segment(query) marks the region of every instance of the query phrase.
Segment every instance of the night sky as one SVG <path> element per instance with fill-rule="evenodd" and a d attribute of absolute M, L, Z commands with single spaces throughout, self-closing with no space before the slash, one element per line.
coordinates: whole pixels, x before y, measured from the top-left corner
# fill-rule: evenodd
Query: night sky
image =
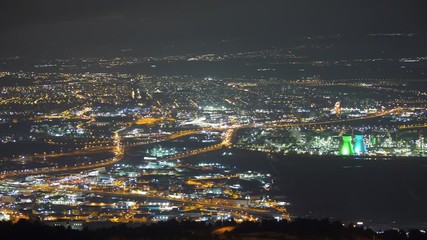
<path fill-rule="evenodd" d="M 83 0 L 66 1 L 62 0 L 13 0 L 0 2 L 0 22 L 1 26 L 0 56 L 17 55 L 32 55 L 58 53 L 69 51 L 89 54 L 93 52 L 132 48 L 142 49 L 148 53 L 159 52 L 164 46 L 236 39 L 259 42 L 280 41 L 293 37 L 314 34 L 351 34 L 407 32 L 426 33 L 427 19 L 425 0 L 309 0 L 254 1 L 248 0 L 241 1 L 221 0 L 213 1 L 191 0 L 176 1 Z"/>

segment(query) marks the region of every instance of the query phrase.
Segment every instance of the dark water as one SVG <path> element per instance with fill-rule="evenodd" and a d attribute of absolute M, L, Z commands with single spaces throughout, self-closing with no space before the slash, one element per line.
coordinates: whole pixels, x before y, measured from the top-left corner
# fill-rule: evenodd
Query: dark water
<path fill-rule="evenodd" d="M 281 159 L 276 163 L 279 183 L 293 205 L 290 210 L 294 215 L 319 218 L 324 217 L 336 218 L 345 221 L 362 221 L 369 225 L 376 226 L 382 225 L 404 227 L 427 227 L 427 159 L 362 160 L 348 159 L 307 159 L 299 157 Z"/>
<path fill-rule="evenodd" d="M 221 156 L 222 150 L 186 159 L 186 161 L 199 162 L 220 162 L 225 164 L 234 165 L 238 168 L 262 171 L 269 171 L 275 175 L 279 188 L 292 204 L 289 208 L 290 214 L 295 217 L 328 218 L 350 222 L 363 221 L 365 225 L 376 228 L 393 227 L 409 228 L 414 227 L 423 228 L 427 227 L 427 159 L 416 158 L 408 159 L 370 160 L 317 157 L 307 157 L 301 156 L 268 158 L 265 154 L 237 150 L 233 150 L 233 156 Z"/>

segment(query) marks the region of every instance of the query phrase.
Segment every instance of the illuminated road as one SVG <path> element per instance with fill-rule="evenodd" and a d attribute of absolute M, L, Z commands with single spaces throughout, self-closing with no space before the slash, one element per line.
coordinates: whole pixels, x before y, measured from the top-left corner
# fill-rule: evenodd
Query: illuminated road
<path fill-rule="evenodd" d="M 254 214 L 260 214 L 277 213 L 280 211 L 276 209 L 262 209 L 249 207 L 239 206 L 233 206 L 221 204 L 210 199 L 209 200 L 177 198 L 170 197 L 160 196 L 154 193 L 142 195 L 144 194 L 125 192 L 116 192 L 97 190 L 90 190 L 71 188 L 63 188 L 51 186 L 32 186 L 34 190 L 49 191 L 65 190 L 70 191 L 75 191 L 87 193 L 101 194 L 105 195 L 121 197 L 135 197 L 139 199 L 144 198 L 159 199 L 188 204 L 199 205 L 210 208 L 216 209 L 220 209 L 236 211 L 243 211 Z"/>
<path fill-rule="evenodd" d="M 205 128 L 207 129 L 200 129 L 186 130 L 172 133 L 169 135 L 163 136 L 160 138 L 159 139 L 146 142 L 130 143 L 126 144 L 126 146 L 130 146 L 147 145 L 145 144 L 160 142 L 173 140 L 178 138 L 186 136 L 195 134 L 200 132 L 204 130 L 211 130 L 213 129 L 209 129 Z M 140 136 L 136 137 L 126 137 L 126 139 L 140 138 L 138 137 Z"/>
<path fill-rule="evenodd" d="M 427 123 L 423 123 L 425 124 L 419 124 L 407 125 L 403 125 L 397 127 L 400 129 L 407 129 L 422 128 L 427 128 Z"/>
<path fill-rule="evenodd" d="M 198 133 L 204 130 L 217 131 L 224 131 L 222 142 L 214 145 L 178 154 L 168 157 L 162 160 L 174 160 L 191 156 L 193 156 L 220 149 L 224 147 L 231 147 L 233 137 L 238 129 L 247 128 L 278 128 L 298 126 L 304 126 L 321 125 L 346 122 L 351 121 L 371 119 L 396 113 L 402 111 L 401 107 L 389 110 L 367 116 L 354 118 L 330 120 L 331 121 L 313 122 L 308 122 L 277 124 L 279 123 L 260 125 L 256 126 L 252 125 L 242 125 L 223 128 L 207 128 L 191 130 L 179 131 L 150 142 L 145 142 L 134 144 L 135 145 L 143 145 L 157 142 L 173 140 L 174 139 Z M 118 162 L 123 159 L 124 151 L 124 147 L 121 142 L 121 138 L 116 131 L 114 138 L 115 146 L 97 147 L 70 153 L 50 154 L 48 156 L 52 157 L 71 156 L 75 154 L 81 155 L 86 153 L 103 152 L 101 151 L 111 150 L 115 153 L 115 157 L 91 163 L 83 163 L 79 165 L 59 167 L 53 167 L 38 169 L 16 170 L 8 172 L 5 171 L 0 174 L 0 178 L 12 177 L 39 174 L 45 174 L 69 171 L 84 170 L 106 166 Z"/>
<path fill-rule="evenodd" d="M 122 159 L 124 154 L 124 150 L 121 144 L 121 139 L 117 132 L 114 136 L 115 147 L 113 147 L 114 157 L 102 160 L 96 161 L 93 163 L 86 163 L 76 164 L 72 166 L 65 165 L 64 167 L 52 167 L 40 168 L 21 170 L 5 171 L 0 174 L 0 179 L 11 177 L 16 177 L 29 175 L 46 174 L 70 171 L 70 172 L 80 170 L 85 170 L 93 168 L 97 168 L 109 165 L 118 162 Z M 57 154 L 61 156 L 61 154 Z"/>
<path fill-rule="evenodd" d="M 80 170 L 85 170 L 107 166 L 118 162 L 123 159 L 124 151 L 121 141 L 123 141 L 116 130 L 114 137 L 114 146 L 103 146 L 93 147 L 89 149 L 79 150 L 71 152 L 66 153 L 62 153 L 46 154 L 35 156 L 29 157 L 26 159 L 27 161 L 37 157 L 60 157 L 80 155 L 97 153 L 101 153 L 107 151 L 113 151 L 115 155 L 113 158 L 104 159 L 104 160 L 95 161 L 92 163 L 84 163 L 78 164 L 71 166 L 66 165 L 63 167 L 49 167 L 30 169 L 21 170 L 5 171 L 0 174 L 0 179 L 11 177 L 15 177 L 31 175 L 56 173 L 69 171 L 72 172 Z M 185 136 L 194 134 L 203 130 L 199 129 L 197 130 L 189 130 L 177 132 L 162 138 L 161 140 L 154 141 L 142 143 L 138 145 L 144 145 L 162 141 L 168 141 Z M 201 152 L 196 153 L 200 154 Z"/>
<path fill-rule="evenodd" d="M 93 163 L 85 163 L 77 164 L 73 166 L 55 167 L 38 168 L 25 170 L 17 170 L 6 172 L 2 172 L 0 175 L 0 179 L 11 177 L 16 177 L 29 175 L 46 174 L 70 171 L 71 172 L 81 170 L 85 170 L 107 166 L 118 162 L 122 160 L 124 153 L 124 149 L 122 145 L 120 136 L 116 132 L 115 137 L 115 146 L 94 148 L 83 151 L 75 151 L 71 153 L 53 154 L 49 154 L 50 157 L 71 156 L 75 154 L 81 155 L 87 153 L 103 152 L 105 150 L 112 150 L 116 155 L 112 158 L 96 161 Z M 165 159 L 166 160 L 174 160 L 204 153 L 220 149 L 223 147 L 231 146 L 231 139 L 236 129 L 228 129 L 221 143 L 211 146 L 186 152 L 181 154 L 174 155 Z M 174 133 L 162 139 L 162 141 L 166 141 L 171 140 L 185 136 L 195 134 L 203 130 L 197 129 L 199 130 L 190 130 Z M 140 145 L 154 143 L 151 142 L 140 144 Z"/>
<path fill-rule="evenodd" d="M 101 167 L 109 165 L 117 162 L 123 159 L 120 158 L 122 157 L 117 156 L 109 159 L 100 160 L 95 162 L 95 163 L 90 164 L 82 163 L 81 165 L 71 166 L 58 167 L 38 168 L 33 169 L 29 170 L 16 170 L 12 171 L 4 172 L 0 175 L 0 179 L 6 178 L 9 177 L 16 177 L 29 175 L 46 174 L 61 172 L 65 172 L 70 171 L 70 172 L 78 170 L 84 170 Z"/>
<path fill-rule="evenodd" d="M 196 149 L 186 152 L 170 156 L 161 160 L 174 160 L 200 154 L 216 150 L 221 149 L 224 145 L 221 143 L 207 147 L 198 149 Z"/>
<path fill-rule="evenodd" d="M 238 129 L 245 128 L 280 128 L 298 126 L 322 125 L 327 124 L 339 123 L 351 121 L 362 120 L 370 119 L 384 116 L 392 114 L 402 110 L 399 108 L 381 112 L 372 115 L 361 117 L 346 119 L 340 119 L 327 121 L 317 122 L 297 123 L 275 124 L 260 126 L 246 125 L 242 125 L 237 127 L 223 128 L 215 128 L 217 129 L 212 128 L 211 130 L 224 131 L 225 129 L 225 134 L 221 143 L 215 145 L 186 152 L 171 156 L 162 160 L 174 160 L 187 157 L 196 155 L 220 149 L 224 147 L 231 147 L 234 134 L 236 133 Z"/>
<path fill-rule="evenodd" d="M 359 117 L 352 118 L 340 119 L 326 121 L 316 122 L 305 122 L 295 123 L 275 124 L 267 124 L 263 126 L 259 126 L 259 127 L 270 128 L 281 128 L 285 127 L 302 126 L 320 125 L 324 125 L 338 123 L 353 121 L 364 120 L 376 118 L 396 113 L 402 111 L 402 109 L 400 108 L 396 108 L 386 111 L 384 111 L 370 115 Z M 257 126 L 253 126 L 249 128 L 257 128 Z"/>
<path fill-rule="evenodd" d="M 196 149 L 186 152 L 170 156 L 162 160 L 174 160 L 191 156 L 197 155 L 216 150 L 220 149 L 224 147 L 230 147 L 232 144 L 232 139 L 234 135 L 237 130 L 237 128 L 228 128 L 230 129 L 226 129 L 226 131 L 224 135 L 223 134 L 223 138 L 222 142 L 214 145 L 202 148 Z"/>
<path fill-rule="evenodd" d="M 73 156 L 89 154 L 103 153 L 107 151 L 113 151 L 115 147 L 116 146 L 93 146 L 95 147 L 85 148 L 87 149 L 84 148 L 80 150 L 76 150 L 69 152 L 57 153 L 39 154 L 31 156 L 27 156 L 25 157 L 26 161 L 30 161 L 34 159 L 41 158 L 51 158 L 62 157 Z M 12 161 L 16 160 L 17 161 L 23 160 L 20 158 L 15 158 L 13 159 L 9 159 Z"/>

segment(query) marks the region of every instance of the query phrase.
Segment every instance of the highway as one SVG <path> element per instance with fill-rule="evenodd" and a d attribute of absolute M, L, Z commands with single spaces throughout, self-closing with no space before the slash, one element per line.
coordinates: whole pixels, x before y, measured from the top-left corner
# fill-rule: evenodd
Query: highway
<path fill-rule="evenodd" d="M 39 154 L 31 156 L 27 156 L 25 157 L 26 161 L 37 160 L 35 159 L 46 158 L 64 157 L 71 156 L 75 156 L 80 155 L 91 154 L 102 153 L 108 151 L 113 151 L 115 147 L 116 146 L 94 146 L 94 147 L 79 149 L 81 150 L 76 150 L 68 152 L 56 153 Z M 14 159 L 10 159 L 10 161 L 19 161 L 23 159 L 21 158 L 12 158 Z"/>
<path fill-rule="evenodd" d="M 124 153 L 124 147 L 122 143 L 122 139 L 116 130 L 116 132 L 114 135 L 114 146 L 99 146 L 86 149 L 78 150 L 70 152 L 60 153 L 44 154 L 33 156 L 27 157 L 26 160 L 27 162 L 36 158 L 43 158 L 64 157 L 68 156 L 69 157 L 87 154 L 101 153 L 107 151 L 112 151 L 116 155 L 112 158 L 96 161 L 93 163 L 82 163 L 79 165 L 59 167 L 50 167 L 20 170 L 5 171 L 0 173 L 0 179 L 11 177 L 17 177 L 30 175 L 55 173 L 68 171 L 73 172 L 79 170 L 86 170 L 110 165 L 118 162 L 122 160 Z M 195 134 L 203 130 L 204 129 L 198 129 L 196 130 L 190 130 L 180 131 L 164 137 L 159 140 L 155 141 L 144 142 L 137 145 L 144 145 L 164 141 L 168 141 L 185 136 Z M 17 158 L 11 160 L 22 160 Z"/>
<path fill-rule="evenodd" d="M 224 147 L 230 147 L 232 144 L 232 139 L 234 135 L 237 130 L 237 128 L 228 128 L 230 129 L 226 129 L 225 133 L 223 136 L 222 142 L 214 145 L 202 148 L 196 149 L 182 153 L 170 156 L 163 159 L 161 160 L 174 160 L 191 156 L 197 155 L 216 150 L 220 149 Z"/>
<path fill-rule="evenodd" d="M 341 119 L 326 121 L 318 122 L 296 123 L 276 124 L 260 126 L 248 125 L 242 125 L 237 127 L 221 128 L 213 128 L 210 130 L 221 131 L 225 131 L 222 142 L 218 144 L 204 148 L 196 149 L 186 152 L 167 157 L 161 160 L 174 160 L 191 156 L 202 154 L 207 152 L 216 150 L 220 149 L 224 147 L 231 147 L 233 138 L 238 129 L 247 128 L 280 128 L 298 126 L 325 125 L 324 124 L 342 123 L 343 122 L 360 120 L 369 119 L 380 117 L 392 114 L 396 112 L 401 111 L 401 109 L 391 109 L 393 110 L 385 111 L 381 112 L 367 116 L 347 119 Z"/>
<path fill-rule="evenodd" d="M 177 198 L 166 196 L 162 196 L 155 192 L 149 192 L 146 194 L 128 192 L 129 190 L 114 192 L 110 190 L 89 189 L 78 189 L 75 187 L 53 186 L 28 186 L 35 190 L 50 191 L 66 190 L 120 197 L 138 199 L 145 198 L 160 199 L 183 204 L 189 204 L 224 211 L 245 213 L 257 216 L 268 214 L 286 214 L 286 209 L 270 208 L 259 208 L 233 205 L 222 199 L 199 199 Z M 339 119 L 319 122 L 279 123 L 265 124 L 256 126 L 252 125 L 243 125 L 220 128 L 208 128 L 179 131 L 155 140 L 152 142 L 145 142 L 139 145 L 162 141 L 168 141 L 182 137 L 199 133 L 199 132 L 205 130 L 222 132 L 222 142 L 209 146 L 170 156 L 159 160 L 175 160 L 197 155 L 223 148 L 231 147 L 233 142 L 233 138 L 238 130 L 244 128 L 280 128 L 296 126 L 300 126 L 321 125 L 376 118 L 392 114 L 401 111 L 401 109 L 393 109 L 381 112 L 367 116 L 357 118 L 343 119 Z M 119 133 L 115 132 L 113 138 L 114 145 L 106 147 L 99 147 L 60 154 L 50 154 L 47 156 L 51 157 L 80 155 L 86 153 L 90 153 L 106 151 L 110 151 L 114 152 L 114 157 L 98 161 L 91 164 L 83 163 L 73 166 L 55 167 L 51 167 L 39 169 L 31 169 L 20 171 L 12 171 L 0 173 L 0 179 L 27 176 L 27 175 L 48 174 L 63 172 L 71 172 L 82 171 L 101 167 L 113 164 L 119 162 L 123 159 L 126 146 L 123 145 L 123 140 Z M 239 177 L 237 175 L 229 176 L 218 176 L 208 177 L 201 179 L 192 178 L 187 181 L 197 185 L 203 186 L 203 181 L 218 179 Z M 116 221 L 123 222 L 133 221 L 134 211 L 130 210 Z"/>
<path fill-rule="evenodd" d="M 195 134 L 200 132 L 204 130 L 213 130 L 208 128 L 204 128 L 202 129 L 194 129 L 181 131 L 175 132 L 169 135 L 161 137 L 159 139 L 146 142 L 130 143 L 126 144 L 126 146 L 132 146 L 145 145 L 151 143 L 161 142 L 173 140 L 178 138 L 186 136 Z M 140 137 L 126 137 L 126 139 L 138 138 Z"/>
<path fill-rule="evenodd" d="M 71 172 L 79 170 L 84 170 L 106 166 L 120 161 L 123 157 L 124 153 L 124 149 L 121 143 L 121 138 L 117 133 L 114 136 L 115 147 L 111 147 L 114 153 L 114 157 L 102 160 L 96 161 L 90 164 L 86 163 L 76 164 L 73 166 L 69 166 L 65 165 L 64 167 L 57 167 L 59 166 L 51 167 L 40 168 L 21 170 L 3 171 L 0 175 L 0 179 L 11 177 L 17 177 L 30 175 L 45 174 L 64 172 L 70 171 Z M 70 153 L 66 153 L 62 154 L 55 154 L 61 156 L 66 156 Z M 94 151 L 96 149 L 90 149 L 90 151 Z M 79 153 L 80 156 L 83 153 Z"/>
<path fill-rule="evenodd" d="M 339 119 L 327 121 L 315 122 L 286 123 L 282 124 L 278 123 L 256 125 L 243 125 L 220 128 L 209 128 L 195 129 L 176 132 L 151 142 L 144 142 L 131 145 L 144 145 L 157 142 L 168 141 L 182 137 L 195 134 L 204 130 L 217 131 L 224 131 L 222 142 L 214 145 L 198 149 L 194 149 L 190 151 L 170 156 L 161 160 L 175 160 L 201 154 L 220 149 L 224 147 L 231 147 L 233 137 L 238 129 L 249 128 L 281 128 L 297 126 L 303 126 L 322 125 L 360 120 L 371 119 L 396 113 L 402 111 L 401 107 L 386 111 L 383 111 L 378 113 L 366 116 L 354 118 Z M 117 131 L 114 135 L 114 146 L 95 147 L 88 149 L 75 151 L 70 153 L 49 154 L 48 157 L 55 157 L 79 155 L 87 153 L 93 153 L 107 151 L 113 151 L 116 155 L 112 158 L 101 160 L 90 164 L 88 163 L 83 163 L 79 165 L 59 167 L 48 167 L 40 169 L 32 169 L 8 171 L 3 171 L 0 175 L 0 179 L 12 177 L 40 174 L 45 174 L 61 172 L 92 169 L 109 165 L 116 163 L 122 160 L 124 153 L 124 148 L 121 137 Z"/>
<path fill-rule="evenodd" d="M 15 177 L 25 176 L 29 175 L 48 174 L 62 172 L 66 172 L 70 171 L 71 172 L 79 170 L 86 170 L 105 166 L 113 164 L 121 160 L 120 156 L 119 156 L 111 158 L 102 160 L 101 160 L 91 164 L 87 164 L 83 163 L 79 165 L 73 166 L 69 166 L 65 165 L 64 167 L 52 167 L 38 168 L 26 170 L 17 170 L 2 172 L 0 175 L 0 179 Z"/>
<path fill-rule="evenodd" d="M 267 124 L 262 127 L 266 128 L 280 128 L 298 126 L 304 126 L 321 125 L 325 125 L 330 124 L 347 122 L 354 121 L 371 119 L 380 117 L 396 113 L 402 111 L 402 109 L 400 108 L 396 108 L 386 111 L 384 111 L 370 115 L 359 117 L 352 118 L 338 119 L 326 121 L 316 122 L 306 122 L 294 123 L 274 124 Z M 254 126 L 250 127 L 248 128 L 257 128 Z M 241 127 L 244 128 L 246 127 Z"/>
<path fill-rule="evenodd" d="M 401 125 L 397 127 L 400 129 L 410 129 L 423 128 L 427 128 L 427 123 L 423 123 L 425 124 L 419 124 L 405 125 Z"/>
<path fill-rule="evenodd" d="M 199 205 L 210 208 L 216 209 L 238 211 L 244 211 L 251 214 L 257 214 L 278 213 L 280 210 L 272 209 L 263 209 L 250 207 L 240 206 L 234 206 L 221 204 L 210 199 L 209 200 L 180 198 L 176 198 L 164 196 L 157 195 L 156 193 L 151 193 L 143 195 L 138 193 L 122 192 L 118 191 L 114 192 L 110 191 L 105 191 L 93 189 L 91 190 L 71 188 L 63 188 L 51 186 L 32 186 L 35 191 L 46 191 L 48 192 L 60 190 L 73 191 L 88 193 L 100 194 L 110 196 L 114 196 L 128 198 L 135 198 L 139 199 L 144 198 L 159 199 L 182 203 Z"/>

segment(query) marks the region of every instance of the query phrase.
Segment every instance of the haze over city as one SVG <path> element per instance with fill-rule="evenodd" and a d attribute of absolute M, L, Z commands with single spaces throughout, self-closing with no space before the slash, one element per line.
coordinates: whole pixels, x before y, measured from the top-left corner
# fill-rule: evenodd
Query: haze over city
<path fill-rule="evenodd" d="M 308 238 L 369 239 L 425 239 L 427 224 L 426 162 L 427 92 L 427 30 L 426 4 L 422 1 L 148 1 L 18 1 L 0 2 L 2 11 L 0 18 L 0 228 L 19 238 L 26 228 L 53 239 L 58 236 L 43 227 L 65 227 L 69 238 L 108 239 L 120 236 L 124 239 L 155 239 L 160 228 L 174 232 L 173 239 L 220 239 L 252 237 L 256 239 Z"/>

